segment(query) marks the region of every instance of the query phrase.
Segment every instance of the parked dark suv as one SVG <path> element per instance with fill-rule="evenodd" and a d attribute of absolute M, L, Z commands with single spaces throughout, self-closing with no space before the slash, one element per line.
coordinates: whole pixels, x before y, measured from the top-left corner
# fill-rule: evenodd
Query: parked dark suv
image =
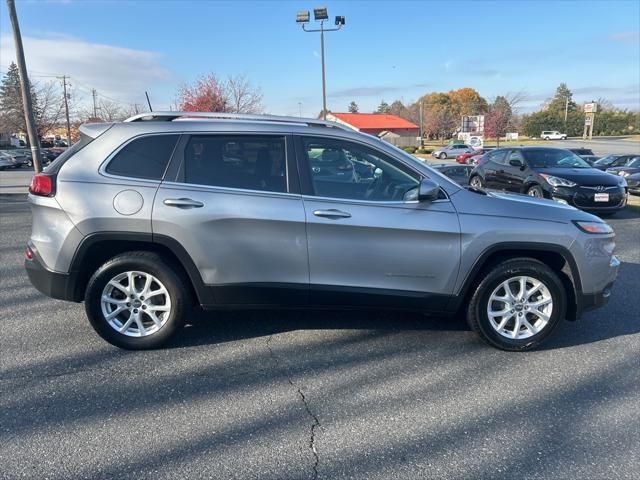
<path fill-rule="evenodd" d="M 479 164 L 471 174 L 470 185 L 474 187 L 506 190 L 526 194 L 534 197 L 549 198 L 584 210 L 605 213 L 613 213 L 625 207 L 627 198 L 626 183 L 624 178 L 611 175 L 591 167 L 586 161 L 566 149 L 539 147 L 502 148 L 488 154 L 485 161 Z"/>

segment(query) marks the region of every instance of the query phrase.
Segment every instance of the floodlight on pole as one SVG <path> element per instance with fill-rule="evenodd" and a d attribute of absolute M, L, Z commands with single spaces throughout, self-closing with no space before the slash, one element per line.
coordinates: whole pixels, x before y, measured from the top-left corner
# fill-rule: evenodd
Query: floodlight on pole
<path fill-rule="evenodd" d="M 308 10 L 304 11 L 300 11 L 297 13 L 296 20 L 297 23 L 306 23 L 310 21 L 310 14 Z"/>
<path fill-rule="evenodd" d="M 314 8 L 314 19 L 317 21 L 327 20 L 328 18 L 327 8 L 325 7 L 317 7 L 319 8 Z"/>
<path fill-rule="evenodd" d="M 335 22 L 336 28 L 324 28 L 324 21 L 329 19 L 326 7 L 318 7 L 314 9 L 314 19 L 320 22 L 320 29 L 307 29 L 304 25 L 310 21 L 309 11 L 298 11 L 296 18 L 296 22 L 300 24 L 304 32 L 319 32 L 321 41 L 321 55 L 322 77 L 322 97 L 323 103 L 322 116 L 326 121 L 326 114 L 327 110 L 326 101 L 326 79 L 325 70 L 324 47 L 324 32 L 335 31 L 340 30 L 345 24 L 345 16 L 335 16 Z"/>

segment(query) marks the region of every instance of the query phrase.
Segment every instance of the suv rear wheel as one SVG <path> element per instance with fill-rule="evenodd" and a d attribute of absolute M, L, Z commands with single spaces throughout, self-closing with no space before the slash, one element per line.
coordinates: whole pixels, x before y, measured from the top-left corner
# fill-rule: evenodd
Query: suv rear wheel
<path fill-rule="evenodd" d="M 478 284 L 470 302 L 467 313 L 467 320 L 472 330 L 479 334 L 485 342 L 500 349 L 512 351 L 522 351 L 534 349 L 552 333 L 566 312 L 566 294 L 562 282 L 554 271 L 538 260 L 527 258 L 518 258 L 505 261 L 492 268 Z"/>
<path fill-rule="evenodd" d="M 127 349 L 149 349 L 161 346 L 179 331 L 183 324 L 188 295 L 179 276 L 159 255 L 149 252 L 129 252 L 117 256 L 104 263 L 94 274 L 88 284 L 85 295 L 85 308 L 91 324 L 99 335 L 113 345 Z"/>

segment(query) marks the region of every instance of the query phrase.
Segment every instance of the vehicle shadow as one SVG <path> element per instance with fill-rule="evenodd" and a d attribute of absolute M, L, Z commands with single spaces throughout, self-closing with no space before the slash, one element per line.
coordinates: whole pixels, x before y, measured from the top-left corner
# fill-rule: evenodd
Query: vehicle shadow
<path fill-rule="evenodd" d="M 419 312 L 408 311 L 363 309 L 359 310 L 314 309 L 296 310 L 268 309 L 270 310 L 243 310 L 195 312 L 191 314 L 183 331 L 176 339 L 169 344 L 167 348 L 181 348 L 209 344 L 214 344 L 266 336 L 299 330 L 361 330 L 394 332 L 415 331 L 450 331 L 454 332 L 469 331 L 468 327 L 462 318 L 429 316 Z"/>

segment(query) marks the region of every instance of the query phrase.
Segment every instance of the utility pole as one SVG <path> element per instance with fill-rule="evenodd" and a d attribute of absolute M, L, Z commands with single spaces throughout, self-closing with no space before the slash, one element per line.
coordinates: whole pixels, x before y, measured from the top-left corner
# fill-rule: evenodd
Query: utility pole
<path fill-rule="evenodd" d="M 12 25 L 20 80 L 21 88 L 21 93 L 28 137 L 32 154 L 32 159 L 35 172 L 39 174 L 42 170 L 42 159 L 34 114 L 33 109 L 30 85 L 27 72 L 23 46 L 21 36 L 14 0 L 7 0 L 7 4 L 10 20 Z"/>
<path fill-rule="evenodd" d="M 564 119 L 565 135 L 567 132 L 567 128 L 568 110 L 569 100 L 569 96 L 566 96 L 565 111 Z"/>
<path fill-rule="evenodd" d="M 67 146 L 70 147 L 71 145 L 71 137 L 70 122 L 68 102 L 67 83 L 66 79 L 67 79 L 66 75 L 62 76 L 64 99 L 65 112 L 66 120 L 67 142 Z"/>
<path fill-rule="evenodd" d="M 97 119 L 97 106 L 96 101 L 97 93 L 95 87 L 93 90 L 92 88 L 93 106 L 93 114 L 94 120 Z"/>
<path fill-rule="evenodd" d="M 302 117 L 302 102 L 298 102 L 299 110 L 299 117 Z"/>

